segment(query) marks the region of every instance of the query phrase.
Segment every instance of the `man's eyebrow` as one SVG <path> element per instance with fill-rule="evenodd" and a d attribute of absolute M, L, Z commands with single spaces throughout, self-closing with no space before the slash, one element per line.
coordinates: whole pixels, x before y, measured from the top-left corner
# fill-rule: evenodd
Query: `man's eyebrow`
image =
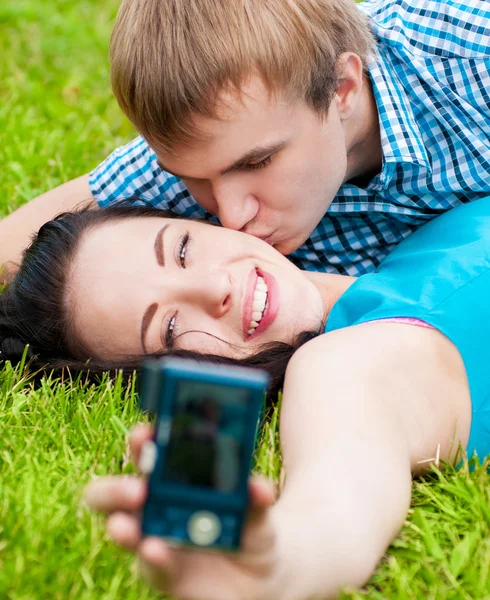
<path fill-rule="evenodd" d="M 142 319 L 141 328 L 141 343 L 144 353 L 146 353 L 145 342 L 146 335 L 147 331 L 156 312 L 158 308 L 158 303 L 152 303 L 147 309 L 144 314 Z"/>
<path fill-rule="evenodd" d="M 161 266 L 165 266 L 165 259 L 163 241 L 163 236 L 165 231 L 170 224 L 165 224 L 158 232 L 155 239 L 154 248 L 158 264 Z"/>
<path fill-rule="evenodd" d="M 233 162 L 233 163 L 221 171 L 221 175 L 244 168 L 251 163 L 259 162 L 274 153 L 284 148 L 288 144 L 287 140 L 277 142 L 264 146 L 258 146 L 252 149 Z M 184 179 L 201 180 L 201 178 L 190 177 L 171 171 L 164 166 L 160 160 L 157 161 L 158 166 L 164 171 L 180 179 Z"/>
<path fill-rule="evenodd" d="M 243 155 L 220 173 L 223 175 L 230 172 L 244 168 L 252 163 L 259 162 L 274 153 L 280 151 L 287 143 L 286 139 L 283 141 L 277 142 L 264 146 L 259 146 L 254 148 Z"/>

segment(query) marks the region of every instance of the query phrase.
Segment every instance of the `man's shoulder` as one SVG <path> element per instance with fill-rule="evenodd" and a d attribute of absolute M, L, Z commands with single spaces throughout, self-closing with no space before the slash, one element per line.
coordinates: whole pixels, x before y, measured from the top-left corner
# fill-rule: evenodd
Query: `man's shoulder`
<path fill-rule="evenodd" d="M 163 170 L 159 167 L 155 153 L 142 137 L 138 137 L 125 145 L 118 148 L 90 173 L 89 182 L 91 193 L 101 207 L 109 206 L 124 200 L 130 201 L 135 204 L 155 207 L 171 211 L 190 218 L 205 218 L 206 214 L 196 203 L 181 180 Z"/>
<path fill-rule="evenodd" d="M 358 6 L 369 17 L 373 29 L 380 43 L 394 43 L 410 48 L 416 55 L 430 55 L 454 57 L 463 57 L 490 56 L 490 2 L 478 0 L 388 0 L 368 0 Z"/>

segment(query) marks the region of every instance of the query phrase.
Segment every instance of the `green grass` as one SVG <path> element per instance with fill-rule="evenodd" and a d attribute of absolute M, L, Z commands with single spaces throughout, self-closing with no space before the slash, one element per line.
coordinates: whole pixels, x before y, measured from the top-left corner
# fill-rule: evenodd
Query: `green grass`
<path fill-rule="evenodd" d="M 0 599 L 17 600 L 61 599 L 66 600 L 150 599 L 155 597 L 136 576 L 131 557 L 111 544 L 104 535 L 102 521 L 81 508 L 79 500 L 83 485 L 95 474 L 126 472 L 131 469 L 125 454 L 125 433 L 139 418 L 134 389 L 126 389 L 118 382 L 92 386 L 79 381 L 45 381 L 37 390 L 19 373 L 7 367 L 0 372 Z M 0 217 L 41 192 L 91 169 L 113 149 L 135 135 L 110 95 L 107 53 L 109 35 L 119 2 L 115 0 L 1 0 L 0 13 Z M 441 599 L 490 599 L 490 488 L 484 467 L 470 474 L 467 470 L 436 472 L 414 484 L 412 508 L 402 532 L 363 593 L 344 594 L 343 599 Z M 277 411 L 265 430 L 258 461 L 259 471 L 278 478 Z"/>
<path fill-rule="evenodd" d="M 113 149 L 133 137 L 133 129 L 123 117 L 110 93 L 109 70 L 107 55 L 109 36 L 119 3 L 117 0 L 41 0 L 3 0 L 0 4 L 0 158 L 2 166 L 0 173 L 0 216 L 43 191 L 92 169 Z"/>
<path fill-rule="evenodd" d="M 0 482 L 0 598 L 12 600 L 56 599 L 63 600 L 107 600 L 117 598 L 147 600 L 155 597 L 137 577 L 130 555 L 119 550 L 105 538 L 102 521 L 80 506 L 80 497 L 83 486 L 94 475 L 134 472 L 126 454 L 125 439 L 129 427 L 140 419 L 134 386 L 108 380 L 99 385 L 91 385 L 81 380 L 56 382 L 46 379 L 36 388 L 21 376 L 22 371 L 8 366 L 0 372 Z M 280 466 L 275 450 L 277 439 L 277 409 L 271 415 L 264 433 L 268 443 L 262 443 L 256 460 L 260 471 L 274 478 L 278 478 Z"/>

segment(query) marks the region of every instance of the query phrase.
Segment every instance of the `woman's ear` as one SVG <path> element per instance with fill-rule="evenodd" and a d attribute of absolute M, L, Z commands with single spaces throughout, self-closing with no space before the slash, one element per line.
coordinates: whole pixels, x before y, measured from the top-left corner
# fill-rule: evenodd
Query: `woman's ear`
<path fill-rule="evenodd" d="M 340 55 L 337 62 L 336 70 L 338 81 L 336 91 L 337 109 L 341 120 L 345 120 L 349 119 L 355 114 L 359 107 L 362 97 L 364 72 L 361 58 L 356 54 L 351 52 L 347 52 Z"/>

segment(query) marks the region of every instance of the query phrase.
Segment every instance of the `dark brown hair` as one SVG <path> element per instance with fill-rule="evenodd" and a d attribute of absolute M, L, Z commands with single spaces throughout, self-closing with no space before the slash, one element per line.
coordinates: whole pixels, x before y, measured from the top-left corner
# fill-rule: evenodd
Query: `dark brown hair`
<path fill-rule="evenodd" d="M 80 352 L 83 345 L 77 343 L 77 333 L 71 321 L 66 301 L 67 276 L 83 235 L 89 230 L 117 220 L 141 217 L 159 217 L 176 218 L 174 214 L 152 208 L 134 206 L 126 204 L 100 210 L 85 210 L 63 214 L 43 225 L 24 254 L 20 268 L 12 282 L 0 296 L 0 365 L 7 360 L 18 364 L 26 351 L 32 369 L 37 370 L 61 371 L 67 368 L 72 372 L 86 371 L 95 376 L 107 371 L 114 373 L 122 371 L 129 375 L 140 368 L 144 356 L 129 356 L 116 363 L 93 359 Z M 266 344 L 254 355 L 240 360 L 214 355 L 178 349 L 167 354 L 222 363 L 256 366 L 267 370 L 271 377 L 271 392 L 275 393 L 282 385 L 286 366 L 293 352 L 304 343 L 315 336 L 319 332 L 304 332 L 291 344 L 276 342 Z"/>

